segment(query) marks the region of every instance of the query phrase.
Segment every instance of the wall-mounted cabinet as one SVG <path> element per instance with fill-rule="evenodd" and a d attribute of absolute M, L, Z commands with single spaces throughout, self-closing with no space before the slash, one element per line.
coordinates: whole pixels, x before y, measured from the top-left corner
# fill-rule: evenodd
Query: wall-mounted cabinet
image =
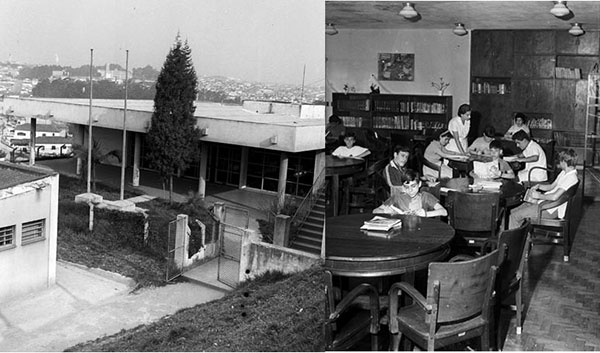
<path fill-rule="evenodd" d="M 389 136 L 391 132 L 399 130 L 416 130 L 431 129 L 436 130 L 445 129 L 452 114 L 452 96 L 405 95 L 385 94 L 355 94 L 333 93 L 333 113 L 339 116 L 347 127 L 355 127 L 375 129 L 385 136 Z"/>

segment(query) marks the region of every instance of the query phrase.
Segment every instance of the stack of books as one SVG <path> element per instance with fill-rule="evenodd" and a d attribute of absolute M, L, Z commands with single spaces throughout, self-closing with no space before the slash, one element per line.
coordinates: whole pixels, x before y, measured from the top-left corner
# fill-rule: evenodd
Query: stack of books
<path fill-rule="evenodd" d="M 386 232 L 393 228 L 401 227 L 402 221 L 399 219 L 393 219 L 377 216 L 369 220 L 364 222 L 363 226 L 361 226 L 360 230 L 375 231 L 381 231 Z"/>

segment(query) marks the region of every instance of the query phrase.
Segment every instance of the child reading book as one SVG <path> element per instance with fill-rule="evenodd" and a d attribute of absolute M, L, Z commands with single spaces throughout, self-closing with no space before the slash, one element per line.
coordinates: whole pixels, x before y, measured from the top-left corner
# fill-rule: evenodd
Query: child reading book
<path fill-rule="evenodd" d="M 422 217 L 429 217 L 446 216 L 448 211 L 441 205 L 436 197 L 429 193 L 420 191 L 421 183 L 419 173 L 413 170 L 408 169 L 405 175 L 405 180 L 402 186 L 402 192 L 394 194 L 389 198 L 380 206 L 375 209 L 372 213 L 387 214 L 405 214 L 414 215 Z"/>
<path fill-rule="evenodd" d="M 471 175 L 474 178 L 491 179 L 501 178 L 506 179 L 515 179 L 515 174 L 508 162 L 505 161 L 502 157 L 503 152 L 502 143 L 498 140 L 492 140 L 489 145 L 490 156 L 492 157 L 492 161 L 488 162 L 480 162 L 474 161 L 474 169 Z"/>

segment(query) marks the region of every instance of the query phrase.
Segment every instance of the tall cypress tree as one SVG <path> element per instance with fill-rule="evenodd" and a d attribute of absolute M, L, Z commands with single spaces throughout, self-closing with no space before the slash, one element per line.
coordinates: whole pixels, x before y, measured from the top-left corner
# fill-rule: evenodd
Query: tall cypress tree
<path fill-rule="evenodd" d="M 151 127 L 146 137 L 148 149 L 146 156 L 151 168 L 157 170 L 163 181 L 163 190 L 168 180 L 169 184 L 169 199 L 172 200 L 173 182 L 173 175 L 187 168 L 197 150 L 197 142 L 200 135 L 194 116 L 195 108 L 194 104 L 197 94 L 197 76 L 191 60 L 191 51 L 186 40 L 183 44 L 178 33 L 175 43 L 167 56 L 157 80 Z"/>

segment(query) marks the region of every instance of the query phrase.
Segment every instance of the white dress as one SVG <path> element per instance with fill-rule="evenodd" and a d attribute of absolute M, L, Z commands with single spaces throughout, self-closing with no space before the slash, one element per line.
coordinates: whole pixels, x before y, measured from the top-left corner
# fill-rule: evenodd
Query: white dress
<path fill-rule="evenodd" d="M 458 132 L 458 137 L 464 151 L 467 151 L 468 147 L 467 135 L 468 135 L 470 128 L 470 120 L 467 120 L 463 123 L 461 116 L 456 116 L 450 120 L 448 126 L 448 130 L 452 132 Z M 461 152 L 456 143 L 456 139 L 452 138 L 445 149 L 456 152 Z"/>

